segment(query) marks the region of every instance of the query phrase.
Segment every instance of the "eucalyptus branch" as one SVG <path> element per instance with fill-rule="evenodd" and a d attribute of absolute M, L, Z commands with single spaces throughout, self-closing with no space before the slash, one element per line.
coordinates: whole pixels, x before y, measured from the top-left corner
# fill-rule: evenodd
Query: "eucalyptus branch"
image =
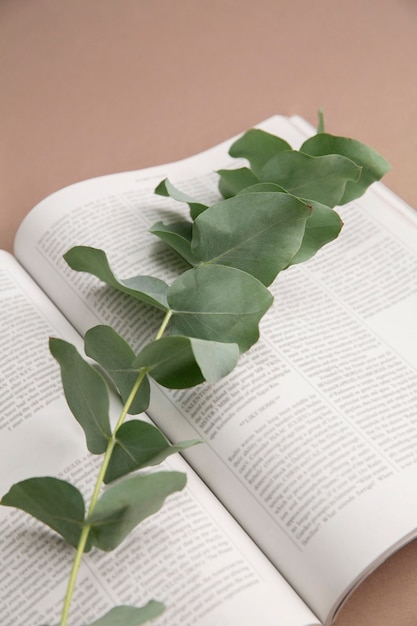
<path fill-rule="evenodd" d="M 96 505 L 104 482 L 104 477 L 106 473 L 114 447 L 116 443 L 117 430 L 123 423 L 129 411 L 131 405 L 139 388 L 145 377 L 146 371 L 142 370 L 139 375 L 136 383 L 132 390 L 131 394 L 123 407 L 116 426 L 109 441 L 96 481 L 88 510 L 87 518 L 93 514 Z M 75 587 L 77 577 L 91 528 L 91 525 L 87 522 L 83 527 L 81 532 L 79 541 L 71 570 L 64 600 L 60 623 L 59 626 L 67 626 L 70 607 Z"/>
<path fill-rule="evenodd" d="M 144 380 L 147 372 L 147 368 L 142 368 L 122 409 L 116 425 L 108 442 L 107 448 L 102 461 L 88 509 L 87 518 L 87 523 L 83 526 L 70 574 L 67 587 L 59 626 L 67 626 L 71 602 L 75 588 L 77 577 L 91 528 L 91 524 L 88 523 L 88 518 L 93 514 L 103 486 L 105 477 L 114 448 L 116 444 L 117 432 L 124 422 L 129 412 L 140 387 Z M 171 316 L 172 312 L 168 310 L 156 334 L 156 340 L 162 337 Z"/>

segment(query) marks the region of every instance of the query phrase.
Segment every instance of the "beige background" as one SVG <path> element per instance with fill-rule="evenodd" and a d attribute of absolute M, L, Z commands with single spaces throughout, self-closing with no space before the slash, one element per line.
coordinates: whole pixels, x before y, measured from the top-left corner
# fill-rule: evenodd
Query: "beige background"
<path fill-rule="evenodd" d="M 389 160 L 393 168 L 384 181 L 413 206 L 417 207 L 417 0 L 0 0 L 0 247 L 10 250 L 18 223 L 35 203 L 58 188 L 91 176 L 168 162 L 196 153 L 247 128 L 274 113 L 300 114 L 315 124 L 317 108 L 324 107 L 329 132 L 353 136 L 373 146 Z M 349 600 L 336 622 L 337 626 L 417 626 L 417 544 L 411 544 L 372 575 Z"/>

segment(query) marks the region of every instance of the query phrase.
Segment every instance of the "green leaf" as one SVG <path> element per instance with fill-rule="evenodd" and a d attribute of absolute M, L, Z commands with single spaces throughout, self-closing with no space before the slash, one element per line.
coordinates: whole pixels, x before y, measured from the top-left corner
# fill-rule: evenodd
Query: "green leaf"
<path fill-rule="evenodd" d="M 301 247 L 291 260 L 290 265 L 305 261 L 312 257 L 321 247 L 333 240 L 338 236 L 342 227 L 342 220 L 336 211 L 313 200 L 300 200 L 312 210 L 307 220 Z M 251 187 L 245 189 L 240 193 L 269 192 L 281 192 L 282 188 L 274 183 L 259 183 Z"/>
<path fill-rule="evenodd" d="M 256 184 L 259 180 L 257 176 L 247 167 L 240 168 L 227 170 L 227 169 L 218 170 L 219 180 L 219 190 L 225 199 L 234 196 L 246 187 Z"/>
<path fill-rule="evenodd" d="M 101 550 L 110 551 L 117 547 L 134 528 L 145 519 L 158 511 L 162 506 L 168 496 L 184 488 L 186 481 L 186 475 L 178 472 L 159 472 L 146 475 L 138 475 L 124 479 L 108 488 L 101 496 L 92 515 L 86 522 L 92 525 L 90 533 L 93 545 Z"/>
<path fill-rule="evenodd" d="M 163 613 L 165 609 L 165 607 L 162 603 L 151 600 L 144 606 L 139 608 L 128 606 L 118 606 L 113 608 L 103 616 L 97 620 L 89 624 L 84 624 L 84 626 L 140 626 L 154 619 Z M 59 626 L 58 624 L 54 626 Z"/>
<path fill-rule="evenodd" d="M 169 197 L 177 201 L 189 204 L 190 214 L 193 220 L 202 212 L 208 207 L 204 204 L 182 192 L 175 187 L 168 179 L 163 179 L 155 189 L 155 193 L 162 196 Z"/>
<path fill-rule="evenodd" d="M 251 275 L 232 267 L 213 265 L 201 265 L 184 273 L 173 283 L 168 292 L 168 302 L 173 311 L 171 322 L 171 334 L 182 335 L 215 341 L 238 344 L 240 352 L 243 352 L 256 342 L 259 336 L 258 323 L 272 303 L 273 297 L 266 287 Z"/>
<path fill-rule="evenodd" d="M 79 354 L 73 345 L 61 339 L 51 338 L 49 342 L 50 351 L 60 365 L 63 388 L 68 405 L 74 416 L 84 430 L 89 451 L 95 454 L 101 454 L 105 452 L 111 433 L 109 417 L 109 405 L 108 388 L 103 378 L 96 369 L 86 362 Z"/>
<path fill-rule="evenodd" d="M 195 265 L 195 260 L 191 252 L 192 224 L 184 221 L 166 225 L 159 221 L 150 228 L 150 232 L 158 237 L 167 244 L 188 263 L 191 265 Z"/>
<path fill-rule="evenodd" d="M 237 196 L 219 203 L 206 210 L 195 222 L 192 244 L 191 248 L 195 258 L 204 263 L 214 263 L 238 268 L 254 276 L 266 286 L 270 285 L 281 270 L 287 267 L 299 249 L 303 239 L 306 222 L 311 212 L 305 203 L 286 193 L 264 192 L 241 193 Z"/>
<path fill-rule="evenodd" d="M 165 609 L 164 604 L 154 601 L 150 601 L 143 607 L 138 608 L 129 606 L 119 606 L 113 608 L 101 618 L 86 626 L 140 626 L 154 619 L 163 613 Z"/>
<path fill-rule="evenodd" d="M 237 363 L 239 356 L 239 347 L 233 343 L 222 343 L 215 341 L 209 341 L 183 336 L 165 336 L 147 345 L 132 363 L 132 367 L 146 367 L 149 371 L 149 375 L 162 385 L 169 388 L 178 389 L 192 387 L 206 381 L 210 383 L 216 382 L 231 372 Z"/>
<path fill-rule="evenodd" d="M 212 384 L 217 382 L 231 372 L 237 364 L 239 357 L 239 346 L 235 343 L 223 343 L 211 340 L 209 341 L 190 337 L 189 339 L 195 360 L 203 375 L 205 381 Z"/>
<path fill-rule="evenodd" d="M 361 196 L 372 183 L 381 179 L 383 175 L 389 171 L 390 167 L 386 160 L 380 155 L 368 146 L 356 140 L 324 133 L 321 133 L 306 140 L 300 149 L 300 151 L 313 156 L 318 156 L 334 154 L 342 155 L 350 159 L 362 167 L 361 175 L 358 181 L 348 181 L 345 191 L 338 204 L 344 204 Z"/>
<path fill-rule="evenodd" d="M 275 183 L 265 182 L 263 183 L 257 183 L 241 190 L 238 195 L 249 193 L 272 192 L 276 193 L 278 192 L 287 193 L 287 191 L 282 187 Z"/>
<path fill-rule="evenodd" d="M 86 246 L 75 246 L 66 253 L 64 257 L 70 267 L 77 271 L 87 272 L 95 276 L 108 285 L 139 300 L 164 311 L 167 311 L 166 298 L 167 285 L 163 280 L 148 276 L 138 276 L 122 280 L 117 279 L 113 273 L 108 262 L 105 252 L 99 249 Z"/>
<path fill-rule="evenodd" d="M 272 182 L 282 186 L 285 190 L 299 198 L 313 200 L 330 207 L 336 206 L 343 196 L 348 181 L 357 181 L 361 173 L 361 167 L 348 158 L 338 155 L 328 155 L 315 157 L 296 151 L 285 151 L 276 155 L 266 163 L 260 174 L 261 182 Z"/>
<path fill-rule="evenodd" d="M 301 247 L 291 261 L 290 265 L 292 265 L 303 262 L 314 256 L 321 247 L 337 238 L 340 233 L 343 224 L 341 219 L 337 212 L 326 206 L 313 201 L 307 201 L 312 208 L 312 212 L 306 223 L 306 227 Z"/>
<path fill-rule="evenodd" d="M 64 538 L 70 545 L 77 547 L 81 531 L 84 523 L 85 507 L 83 497 L 77 488 L 65 481 L 51 477 L 38 477 L 21 481 L 12 486 L 8 493 L 1 500 L 2 505 L 17 508 L 29 514 L 51 528 Z M 90 550 L 90 541 L 87 546 L 86 551 Z"/>
<path fill-rule="evenodd" d="M 118 390 L 124 404 L 126 403 L 137 380 L 139 374 L 138 369 L 132 368 L 131 364 L 136 355 L 129 345 L 111 326 L 99 325 L 88 330 L 85 335 L 85 352 L 106 370 Z M 145 376 L 129 410 L 129 414 L 137 414 L 141 413 L 149 407 L 150 393 L 149 380 Z"/>
<path fill-rule="evenodd" d="M 116 442 L 105 477 L 105 482 L 109 483 L 133 471 L 162 463 L 168 456 L 186 449 L 201 442 L 196 440 L 184 441 L 172 446 L 158 428 L 146 422 L 138 420 L 133 420 L 125 423 L 117 430 Z"/>
<path fill-rule="evenodd" d="M 260 129 L 252 128 L 246 132 L 232 144 L 229 153 L 232 157 L 241 158 L 245 158 L 249 161 L 251 168 L 255 174 L 258 174 L 267 161 L 278 153 L 287 150 L 292 150 L 292 146 L 284 140 L 274 135 Z"/>

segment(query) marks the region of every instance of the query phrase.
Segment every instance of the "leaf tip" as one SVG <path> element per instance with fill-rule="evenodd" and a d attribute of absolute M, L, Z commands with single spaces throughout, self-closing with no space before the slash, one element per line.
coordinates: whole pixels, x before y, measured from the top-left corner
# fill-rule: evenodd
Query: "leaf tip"
<path fill-rule="evenodd" d="M 163 196 L 168 196 L 167 188 L 166 184 L 168 180 L 169 179 L 165 178 L 155 187 L 154 192 L 155 194 Z"/>
<path fill-rule="evenodd" d="M 322 109 L 321 106 L 318 110 L 318 119 L 317 130 L 317 134 L 320 134 L 325 132 L 324 113 L 323 107 Z"/>

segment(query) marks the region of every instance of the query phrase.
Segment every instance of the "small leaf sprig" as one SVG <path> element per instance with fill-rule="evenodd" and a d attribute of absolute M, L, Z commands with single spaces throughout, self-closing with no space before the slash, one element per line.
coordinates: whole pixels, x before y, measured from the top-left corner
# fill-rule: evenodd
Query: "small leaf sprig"
<path fill-rule="evenodd" d="M 283 139 L 259 129 L 250 129 L 230 147 L 230 156 L 247 161 L 244 167 L 219 171 L 219 190 L 224 199 L 210 206 L 183 193 L 166 178 L 157 186 L 156 193 L 188 204 L 190 218 L 168 224 L 157 222 L 150 230 L 185 260 L 189 267 L 170 285 L 156 277 L 142 275 L 119 280 L 112 269 L 103 250 L 77 245 L 64 255 L 72 270 L 90 273 L 109 286 L 160 311 L 161 323 L 155 339 L 136 353 L 112 327 L 100 325 L 88 330 L 84 338 L 84 350 L 89 362 L 70 344 L 62 339 L 50 339 L 50 350 L 60 367 L 64 393 L 71 411 L 83 430 L 89 452 L 103 457 L 88 508 L 80 491 L 70 483 L 54 477 L 29 478 L 13 485 L 0 504 L 24 510 L 60 534 L 76 551 L 58 626 L 67 626 L 77 575 L 83 554 L 93 549 L 113 551 L 141 521 L 158 511 L 170 495 L 184 488 L 187 478 L 180 472 L 158 471 L 142 474 L 140 470 L 158 465 L 169 456 L 200 442 L 186 441 L 172 445 L 154 425 L 131 416 L 147 411 L 150 399 L 150 379 L 169 389 L 191 388 L 204 382 L 215 383 L 233 370 L 239 359 L 259 338 L 259 323 L 274 301 L 269 288 L 281 271 L 309 259 L 323 246 L 337 238 L 343 224 L 334 208 L 360 197 L 372 183 L 380 179 L 390 168 L 385 160 L 369 147 L 355 140 L 325 133 L 322 115 L 317 133 L 295 150 Z M 152 601 L 143 607 L 118 606 L 87 626 L 113 626 L 115 622 L 130 626 L 139 626 L 160 615 L 165 608 L 161 603 Z M 116 426 L 111 428 L 109 414 L 109 382 L 120 396 L 122 407 Z"/>

